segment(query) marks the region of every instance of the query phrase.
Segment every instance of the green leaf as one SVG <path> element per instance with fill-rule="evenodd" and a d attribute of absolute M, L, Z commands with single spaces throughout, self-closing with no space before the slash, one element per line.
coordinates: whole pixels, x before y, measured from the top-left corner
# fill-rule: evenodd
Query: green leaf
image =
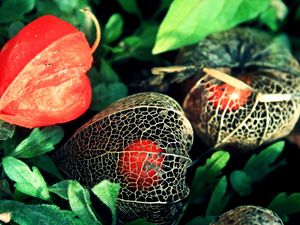
<path fill-rule="evenodd" d="M 114 69 L 112 67 L 106 60 L 102 58 L 101 61 L 100 72 L 98 72 L 96 68 L 92 67 L 92 68 L 89 73 L 89 77 L 91 81 L 93 87 L 94 87 L 101 83 L 112 83 L 119 82 L 120 80 L 118 75 Z"/>
<path fill-rule="evenodd" d="M 103 109 L 112 103 L 128 95 L 128 89 L 127 87 L 124 83 L 120 82 L 116 82 L 114 83 L 103 83 L 99 84 L 93 88 L 92 93 L 92 102 L 90 108 L 94 110 L 98 111 Z"/>
<path fill-rule="evenodd" d="M 44 179 L 37 168 L 35 167 L 32 168 L 32 172 L 30 169 L 25 163 L 19 160 L 12 157 L 5 157 L 2 162 L 4 170 L 8 177 L 12 180 L 16 182 L 15 186 L 17 190 L 25 194 L 48 201 L 50 201 L 51 200 L 46 183 Z"/>
<path fill-rule="evenodd" d="M 289 36 L 285 33 L 281 33 L 277 35 L 276 35 L 273 40 L 273 44 L 274 43 L 285 46 L 285 47 L 291 51 L 289 52 L 292 52 L 291 48 L 292 50 L 291 42 Z"/>
<path fill-rule="evenodd" d="M 283 192 L 284 193 L 279 193 L 270 204 L 268 207 L 270 209 L 277 213 L 283 220 L 285 222 L 287 222 L 289 218 L 288 216 L 292 214 L 300 213 L 300 193 L 294 193 L 288 196 L 287 195 L 287 194 Z"/>
<path fill-rule="evenodd" d="M 156 54 L 175 49 L 198 42 L 210 34 L 227 30 L 239 24 L 253 19 L 266 10 L 270 4 L 270 0 L 236 0 L 232 1 L 224 0 L 174 0 L 169 9 L 169 10 L 160 27 L 157 36 L 156 43 L 152 51 L 153 54 Z"/>
<path fill-rule="evenodd" d="M 279 162 L 281 163 L 274 164 L 274 163 L 278 158 L 282 152 L 284 148 L 285 144 L 284 141 L 280 141 L 271 145 L 259 153 L 258 154 L 254 154 L 247 162 L 243 169 L 244 172 L 250 177 L 253 182 L 256 181 L 260 181 L 263 179 L 270 173 L 284 162 L 284 161 Z"/>
<path fill-rule="evenodd" d="M 5 23 L 12 22 L 23 19 L 24 14 L 25 14 L 31 11 L 34 7 L 36 3 L 36 1 L 34 0 L 25 0 L 27 1 L 21 0 L 5 0 L 1 6 L 0 7 L 0 23 Z"/>
<path fill-rule="evenodd" d="M 236 170 L 231 173 L 230 178 L 231 183 L 234 190 L 239 193 L 240 196 L 244 196 L 249 195 L 252 191 L 251 184 L 252 186 L 252 180 L 244 171 Z"/>
<path fill-rule="evenodd" d="M 2 149 L 4 153 L 5 156 L 8 156 L 18 145 L 24 138 L 24 137 L 17 132 L 19 130 L 16 130 L 14 134 L 11 138 L 1 141 L 0 142 L 0 149 Z"/>
<path fill-rule="evenodd" d="M 122 33 L 124 21 L 121 15 L 116 13 L 117 14 L 113 14 L 109 19 L 104 28 L 104 38 L 105 42 L 109 44 L 119 38 Z"/>
<path fill-rule="evenodd" d="M 270 30 L 275 31 L 279 29 L 279 24 L 277 19 L 276 10 L 274 8 L 270 8 L 261 14 L 259 19 L 261 23 L 266 25 Z"/>
<path fill-rule="evenodd" d="M 8 181 L 5 179 L 1 179 L 0 182 L 0 199 L 7 199 L 7 198 L 12 196 L 12 195 Z"/>
<path fill-rule="evenodd" d="M 118 75 L 112 67 L 105 59 L 101 59 L 100 76 L 100 82 L 104 82 L 109 83 L 119 82 L 120 80 Z"/>
<path fill-rule="evenodd" d="M 229 196 L 226 196 L 227 185 L 227 181 L 226 176 L 223 176 L 219 181 L 216 186 L 212 194 L 206 210 L 205 216 L 216 216 L 221 214 L 221 213 L 228 203 L 230 198 Z"/>
<path fill-rule="evenodd" d="M 98 225 L 101 224 L 97 219 L 92 209 L 91 204 L 89 192 L 84 188 L 76 181 L 71 181 L 69 182 L 68 191 L 68 197 L 70 206 L 72 210 L 79 218 L 84 224 Z"/>
<path fill-rule="evenodd" d="M 165 10 L 169 8 L 171 3 L 172 3 L 173 0 L 162 0 L 160 4 L 153 17 L 155 18 L 156 17 L 160 15 Z"/>
<path fill-rule="evenodd" d="M 140 219 L 138 219 L 130 222 L 125 225 L 156 225 L 156 224 L 145 221 L 147 220 L 142 218 Z"/>
<path fill-rule="evenodd" d="M 115 53 L 112 59 L 113 62 L 126 59 L 133 57 L 138 47 L 142 41 L 141 37 L 137 36 L 138 35 L 134 35 L 132 36 L 128 36 L 121 41 L 118 46 L 118 47 L 112 49 L 113 52 Z"/>
<path fill-rule="evenodd" d="M 79 223 L 78 220 L 74 218 L 74 214 L 70 211 L 62 210 L 58 207 L 54 205 L 48 205 L 44 204 L 40 205 L 26 205 L 23 203 L 16 201 L 2 200 L 4 201 L 0 201 L 0 213 L 8 212 L 12 212 L 12 221 L 18 224 L 27 225 L 55 225 L 59 224 L 68 225 L 83 225 L 83 223 Z"/>
<path fill-rule="evenodd" d="M 70 13 L 75 9 L 78 7 L 78 2 L 81 0 L 71 0 L 73 1 L 67 0 L 53 0 L 58 6 L 58 7 L 61 11 L 66 13 Z"/>
<path fill-rule="evenodd" d="M 9 25 L 8 29 L 8 33 L 10 39 L 11 38 L 15 36 L 25 25 L 25 24 L 19 21 L 15 21 L 17 22 L 13 22 Z"/>
<path fill-rule="evenodd" d="M 52 127 L 47 127 L 42 129 L 36 128 L 32 131 L 30 135 L 19 144 L 15 150 L 10 153 L 10 156 L 12 156 L 20 158 L 30 158 L 38 156 L 54 150 L 54 145 L 55 145 L 61 141 L 64 135 L 63 129 L 61 127 L 57 126 L 50 126 Z"/>
<path fill-rule="evenodd" d="M 188 225 L 209 225 L 215 218 L 215 216 L 206 216 L 208 217 L 197 216 L 187 223 L 185 224 Z"/>
<path fill-rule="evenodd" d="M 28 162 L 33 165 L 34 165 L 39 168 L 45 171 L 61 180 L 63 180 L 63 178 L 57 167 L 54 162 L 49 156 L 45 155 L 41 155 L 33 158 L 26 159 L 26 162 Z"/>
<path fill-rule="evenodd" d="M 207 160 L 204 166 L 199 166 L 196 170 L 196 171 L 192 184 L 189 200 L 191 203 L 198 204 L 203 203 L 206 199 L 208 194 L 214 187 L 222 174 L 221 170 L 225 167 L 230 157 L 229 153 L 224 151 L 217 151 L 208 159 Z"/>
<path fill-rule="evenodd" d="M 140 17 L 141 17 L 141 13 L 136 1 L 137 0 L 117 0 L 120 5 L 125 12 L 126 10 L 126 12 L 131 14 L 135 14 Z"/>
<path fill-rule="evenodd" d="M 288 9 L 287 7 L 282 0 L 271 0 L 271 4 L 268 9 L 261 14 L 259 18 L 259 21 L 263 24 L 267 25 L 272 31 L 276 31 L 279 29 L 280 25 L 280 23 L 282 23 L 286 17 L 288 13 Z"/>
<path fill-rule="evenodd" d="M 68 188 L 71 181 L 72 180 L 64 180 L 60 182 L 53 185 L 48 188 L 50 192 L 57 194 L 57 195 L 66 200 L 68 200 Z"/>
<path fill-rule="evenodd" d="M 5 122 L 1 120 L 0 121 L 0 141 L 5 140 L 12 138 L 12 137 L 14 134 L 15 130 L 15 126 L 6 122 Z"/>
<path fill-rule="evenodd" d="M 158 32 L 159 26 L 158 24 L 154 23 L 148 23 L 141 27 L 141 29 L 137 34 L 143 41 L 140 42 L 138 46 L 139 47 L 147 47 L 151 48 L 154 46 L 157 32 Z"/>
<path fill-rule="evenodd" d="M 136 35 L 132 35 L 134 36 L 129 36 L 124 39 L 121 43 L 120 43 L 122 47 L 123 44 L 124 51 L 127 50 L 133 52 L 131 51 L 135 51 L 131 49 L 134 49 L 139 45 L 142 43 L 142 38 Z"/>
<path fill-rule="evenodd" d="M 117 61 L 129 58 L 134 58 L 141 61 L 146 61 L 150 60 L 152 61 L 156 59 L 151 53 L 151 49 L 153 48 L 155 41 L 156 34 L 158 30 L 158 25 L 156 24 L 144 24 L 146 25 L 142 26 L 140 30 L 133 35 L 132 36 L 128 36 L 121 41 L 118 46 L 119 47 L 115 49 L 116 54 L 113 57 L 112 61 L 116 62 Z"/>
<path fill-rule="evenodd" d="M 136 34 L 139 36 L 140 40 L 136 45 L 131 45 L 133 46 L 129 47 L 133 49 L 132 54 L 131 52 L 133 58 L 140 60 L 144 60 L 145 61 L 154 59 L 152 53 L 151 55 L 151 50 L 153 47 L 155 43 L 156 35 L 158 31 L 159 26 L 156 24 L 147 24 Z M 125 41 L 124 41 L 125 43 L 127 42 Z"/>
<path fill-rule="evenodd" d="M 108 206 L 111 211 L 112 215 L 112 224 L 115 225 L 116 223 L 116 205 L 117 197 L 119 193 L 121 186 L 120 188 L 120 184 L 112 183 L 111 182 L 107 180 L 103 180 L 103 181 L 96 185 L 92 188 L 92 192 L 107 206 Z"/>
<path fill-rule="evenodd" d="M 37 1 L 36 5 L 36 9 L 38 13 L 38 15 L 49 14 L 56 15 L 54 16 L 58 16 L 62 13 L 61 12 L 57 4 L 53 1 Z"/>

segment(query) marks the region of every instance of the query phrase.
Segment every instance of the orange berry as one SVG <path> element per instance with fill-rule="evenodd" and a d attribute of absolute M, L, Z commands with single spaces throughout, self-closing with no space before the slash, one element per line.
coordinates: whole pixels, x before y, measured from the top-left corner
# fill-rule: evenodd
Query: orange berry
<path fill-rule="evenodd" d="M 231 111 L 234 111 L 238 109 L 246 104 L 250 95 L 251 95 L 251 91 L 246 89 L 239 89 L 227 84 L 223 84 L 215 87 L 213 87 L 209 89 L 210 95 L 211 96 L 207 99 L 212 102 L 215 108 L 219 107 L 223 111 L 227 109 Z"/>
<path fill-rule="evenodd" d="M 120 156 L 118 164 L 118 171 L 121 176 L 123 181 L 127 183 L 129 187 L 141 190 L 157 186 L 160 182 L 160 177 L 158 171 L 163 163 L 164 157 L 162 154 L 163 150 L 153 141 L 145 139 L 140 140 L 136 140 L 127 146 L 123 151 Z"/>

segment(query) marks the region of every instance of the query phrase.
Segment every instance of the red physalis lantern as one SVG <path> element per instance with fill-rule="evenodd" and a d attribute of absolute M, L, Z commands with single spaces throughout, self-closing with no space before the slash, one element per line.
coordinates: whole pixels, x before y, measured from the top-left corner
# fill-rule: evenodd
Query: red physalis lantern
<path fill-rule="evenodd" d="M 78 117 L 88 109 L 91 99 L 91 86 L 86 73 L 90 68 L 93 60 L 92 51 L 86 39 L 84 34 L 68 23 L 54 16 L 48 15 L 39 18 L 26 26 L 2 48 L 0 55 L 0 119 L 13 124 L 31 128 L 51 125 L 66 122 L 74 119 Z"/>

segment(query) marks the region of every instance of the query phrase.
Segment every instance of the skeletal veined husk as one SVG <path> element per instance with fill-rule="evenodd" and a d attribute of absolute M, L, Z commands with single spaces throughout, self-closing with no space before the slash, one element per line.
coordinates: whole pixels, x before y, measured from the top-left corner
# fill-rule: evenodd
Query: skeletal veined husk
<path fill-rule="evenodd" d="M 283 223 L 279 216 L 270 210 L 259 206 L 255 206 L 249 205 L 247 206 L 240 206 L 230 210 L 221 215 L 213 221 L 210 225 L 263 225 L 283 225 Z"/>
<path fill-rule="evenodd" d="M 248 98 L 247 103 L 235 110 L 230 110 L 229 107 L 224 110 L 220 107 L 216 107 L 211 96 L 217 93 L 210 91 L 218 85 L 222 85 L 223 82 L 200 70 L 197 72 L 190 70 L 184 72 L 178 73 L 178 77 L 182 80 L 192 77 L 198 77 L 199 79 L 186 96 L 183 106 L 186 115 L 191 122 L 196 133 L 209 145 L 215 147 L 219 147 L 225 145 L 230 145 L 242 149 L 252 149 L 266 143 L 270 142 L 288 135 L 293 128 L 299 117 L 300 111 L 300 100 L 299 96 L 300 88 L 300 70 L 298 62 L 294 59 L 289 50 L 284 46 L 276 42 L 266 33 L 248 28 L 238 28 L 229 31 L 209 36 L 195 46 L 184 48 L 179 55 L 176 63 L 180 65 L 193 65 L 214 68 L 234 76 L 239 79 L 248 80 L 247 84 L 252 88 L 251 94 Z"/>
<path fill-rule="evenodd" d="M 118 218 L 121 224 L 141 217 L 145 218 L 149 221 L 159 224 L 173 224 L 180 205 L 180 201 L 188 195 L 189 190 L 185 182 L 186 169 L 191 163 L 188 153 L 191 147 L 193 140 L 193 133 L 191 124 L 185 117 L 181 108 L 176 101 L 166 95 L 150 92 L 137 94 L 121 99 L 99 113 L 79 129 L 73 135 L 58 152 L 58 162 L 59 166 L 67 175 L 70 178 L 79 180 L 83 184 L 91 187 L 104 179 L 121 184 L 121 190 L 117 202 L 119 214 Z M 152 185 L 147 185 L 143 188 L 139 188 L 138 184 L 128 183 L 118 168 L 118 163 L 125 147 L 137 140 L 149 140 L 154 141 L 163 152 L 158 155 L 163 158 L 155 169 L 160 181 Z M 146 154 L 138 152 L 137 154 Z"/>

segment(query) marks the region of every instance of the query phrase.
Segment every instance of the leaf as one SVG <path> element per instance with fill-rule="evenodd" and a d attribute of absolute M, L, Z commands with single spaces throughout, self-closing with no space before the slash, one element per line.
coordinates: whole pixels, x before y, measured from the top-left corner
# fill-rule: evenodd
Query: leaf
<path fill-rule="evenodd" d="M 33 165 L 37 166 L 38 168 L 43 170 L 56 177 L 61 180 L 63 180 L 63 178 L 57 167 L 54 162 L 49 156 L 45 155 L 41 155 L 33 158 L 27 159 L 26 162 L 28 162 Z"/>
<path fill-rule="evenodd" d="M 96 185 L 92 188 L 92 192 L 107 206 L 108 206 L 111 211 L 112 215 L 112 225 L 115 225 L 116 223 L 116 205 L 117 197 L 119 193 L 121 186 L 120 188 L 120 184 L 112 183 L 111 182 L 107 180 L 103 180 L 103 181 Z"/>
<path fill-rule="evenodd" d="M 15 21 L 17 22 L 12 22 L 9 26 L 7 30 L 8 30 L 9 39 L 10 38 L 14 37 L 25 25 L 23 24 L 25 23 L 23 23 L 19 21 Z"/>
<path fill-rule="evenodd" d="M 101 59 L 101 64 L 100 75 L 99 72 L 94 68 L 93 67 L 89 74 L 90 78 L 93 88 L 93 97 L 91 105 L 91 108 L 95 110 L 99 110 L 105 107 L 118 99 L 126 96 L 128 91 L 127 86 L 121 82 L 118 75 L 107 61 L 103 59 Z M 116 97 L 119 96 L 121 97 Z"/>
<path fill-rule="evenodd" d="M 68 188 L 71 181 L 69 180 L 64 180 L 60 182 L 53 185 L 48 188 L 50 192 L 57 194 L 57 195 L 66 200 L 70 200 L 68 198 Z"/>
<path fill-rule="evenodd" d="M 106 24 L 104 28 L 104 39 L 106 43 L 110 43 L 114 41 L 119 38 L 122 33 L 124 21 L 121 15 L 116 13 L 116 14 L 111 15 L 111 16 Z"/>
<path fill-rule="evenodd" d="M 110 83 L 119 82 L 120 80 L 118 75 L 112 67 L 105 59 L 101 59 L 100 77 L 100 80 L 98 81 L 103 82 Z"/>
<path fill-rule="evenodd" d="M 97 219 L 91 207 L 90 195 L 89 194 L 88 190 L 84 189 L 77 181 L 71 181 L 69 182 L 68 191 L 68 197 L 70 206 L 72 210 L 79 218 L 84 224 L 90 224 L 92 225 L 101 224 Z"/>
<path fill-rule="evenodd" d="M 2 141 L 0 141 L 0 149 L 2 149 L 4 153 L 4 156 L 8 156 L 18 145 L 24 138 L 20 132 L 17 132 L 19 131 L 15 129 L 14 135 L 10 138 Z"/>
<path fill-rule="evenodd" d="M 120 5 L 124 11 L 128 12 L 127 13 L 139 15 L 137 16 L 141 17 L 141 13 L 137 4 L 136 0 L 117 0 Z"/>
<path fill-rule="evenodd" d="M 12 196 L 11 189 L 10 191 L 10 186 L 7 180 L 5 179 L 1 179 L 0 182 L 0 199 L 7 199 L 7 198 Z"/>
<path fill-rule="evenodd" d="M 288 35 L 284 33 L 282 33 L 274 37 L 273 42 L 276 43 L 277 43 L 282 46 L 282 45 L 284 46 L 291 51 L 292 51 L 291 43 L 290 39 Z"/>
<path fill-rule="evenodd" d="M 99 84 L 93 88 L 93 95 L 92 102 L 90 107 L 93 111 L 94 110 L 98 111 L 103 109 L 112 103 L 128 95 L 128 89 L 127 87 L 124 83 L 120 82 L 116 82 L 114 83 L 109 83 L 107 84 L 103 83 Z"/>
<path fill-rule="evenodd" d="M 167 14 L 162 23 L 157 34 L 156 43 L 152 51 L 153 54 L 156 54 L 193 44 L 201 40 L 210 34 L 227 30 L 239 24 L 253 19 L 266 10 L 270 4 L 270 0 L 255 0 L 251 1 L 245 0 L 238 0 L 234 1 L 222 0 L 174 0 L 169 9 Z"/>
<path fill-rule="evenodd" d="M 250 177 L 253 182 L 256 181 L 260 181 L 263 179 L 270 173 L 284 162 L 283 160 L 279 163 L 272 165 L 278 158 L 284 149 L 285 143 L 284 141 L 278 141 L 257 154 L 255 154 L 248 160 L 243 169 L 244 172 Z"/>
<path fill-rule="evenodd" d="M 11 124 L 5 122 L 1 120 L 0 121 L 0 141 L 9 139 L 13 137 L 15 130 L 15 126 Z"/>
<path fill-rule="evenodd" d="M 73 1 L 67 0 L 53 0 L 58 6 L 58 7 L 61 11 L 66 13 L 70 13 L 78 7 L 78 4 L 79 0 L 71 0 Z"/>
<path fill-rule="evenodd" d="M 282 0 L 271 0 L 271 4 L 268 9 L 261 14 L 259 18 L 259 21 L 264 24 L 268 26 L 272 31 L 276 31 L 279 29 L 281 21 L 282 23 L 286 17 L 288 13 L 288 9 L 287 7 Z"/>
<path fill-rule="evenodd" d="M 227 181 L 226 176 L 223 176 L 219 181 L 216 186 L 212 194 L 206 210 L 205 216 L 216 216 L 221 214 L 221 213 L 228 203 L 230 198 L 229 196 L 226 196 L 227 185 Z"/>
<path fill-rule="evenodd" d="M 74 218 L 74 214 L 70 211 L 62 210 L 58 207 L 54 205 L 48 205 L 44 204 L 40 205 L 26 205 L 23 203 L 15 201 L 4 200 L 0 202 L 0 212 L 12 212 L 12 221 L 18 224 L 27 225 L 55 225 L 59 224 L 68 225 L 83 225 L 83 223 L 79 223 L 78 220 Z"/>
<path fill-rule="evenodd" d="M 295 214 L 300 212 L 300 193 L 296 193 L 290 194 L 288 197 L 286 193 L 282 192 L 283 193 L 279 193 L 273 200 L 268 207 L 270 209 L 277 213 L 283 220 L 285 222 L 287 222 L 289 218 L 289 215 Z"/>
<path fill-rule="evenodd" d="M 26 26 L 12 39 L 2 48 L 0 66 L 0 119 L 10 123 L 30 128 L 52 125 L 69 121 L 78 117 L 88 109 L 91 98 L 91 85 L 85 73 L 90 69 L 93 59 L 90 47 L 83 33 L 70 24 L 52 15 L 46 15 L 35 20 Z"/>
<path fill-rule="evenodd" d="M 279 28 L 279 24 L 278 22 L 275 8 L 270 8 L 268 9 L 260 15 L 259 20 L 262 24 L 264 24 L 272 31 L 277 31 Z"/>
<path fill-rule="evenodd" d="M 215 216 L 209 216 L 205 217 L 197 216 L 187 223 L 185 224 L 188 225 L 209 225 L 215 218 Z"/>
<path fill-rule="evenodd" d="M 125 225 L 157 225 L 153 223 L 151 223 L 146 221 L 145 219 L 141 218 L 142 219 L 138 219 L 130 222 Z"/>
<path fill-rule="evenodd" d="M 131 36 L 128 36 L 121 41 L 118 46 L 116 54 L 113 57 L 112 61 L 117 61 L 129 58 L 134 58 L 141 61 L 155 60 L 156 58 L 151 54 L 151 50 L 153 47 L 155 42 L 155 38 L 158 30 L 158 25 L 156 24 L 145 24 L 137 33 Z"/>
<path fill-rule="evenodd" d="M 154 17 L 160 15 L 163 11 L 164 13 L 164 10 L 168 9 L 173 0 L 162 0 L 157 10 L 154 15 Z"/>
<path fill-rule="evenodd" d="M 31 11 L 34 7 L 36 3 L 36 1 L 34 0 L 25 0 L 27 1 L 21 0 L 5 0 L 0 7 L 0 23 L 4 23 L 13 22 L 20 19 L 23 19 L 24 14 L 25 14 Z"/>
<path fill-rule="evenodd" d="M 147 25 L 143 27 L 143 28 L 137 35 L 139 36 L 140 40 L 137 45 L 133 46 L 135 50 L 132 53 L 132 57 L 139 60 L 145 61 L 150 60 L 154 60 L 152 53 L 151 55 L 151 50 L 153 47 L 155 43 L 156 35 L 158 31 L 159 26 L 156 24 L 147 24 Z"/>
<path fill-rule="evenodd" d="M 112 61 L 115 62 L 133 57 L 134 57 L 135 52 L 142 41 L 142 40 L 139 36 L 135 35 L 131 36 L 129 36 L 125 38 L 119 43 L 118 47 L 112 49 L 112 50 L 114 53 L 114 55 Z"/>
<path fill-rule="evenodd" d="M 16 182 L 15 186 L 17 190 L 25 194 L 48 201 L 50 201 L 51 200 L 46 183 L 44 179 L 37 168 L 35 167 L 32 168 L 32 172 L 30 169 L 25 163 L 19 160 L 12 157 L 5 157 L 2 161 L 3 167 L 5 172 L 10 179 Z"/>
<path fill-rule="evenodd" d="M 154 23 L 155 24 L 147 24 L 143 26 L 141 30 L 137 34 L 141 39 L 143 41 L 139 42 L 139 43 L 137 47 L 140 48 L 153 48 L 153 47 L 155 43 L 156 35 L 158 31 L 159 27 L 159 25 Z"/>
<path fill-rule="evenodd" d="M 19 144 L 15 150 L 10 153 L 10 156 L 12 156 L 20 158 L 30 158 L 42 155 L 55 149 L 54 145 L 58 144 L 62 139 L 64 135 L 64 132 L 62 128 L 58 126 L 54 126 L 50 127 L 47 127 L 42 129 L 36 128 L 32 131 L 30 135 Z"/>
<path fill-rule="evenodd" d="M 249 195 L 252 191 L 251 184 L 252 186 L 252 180 L 244 171 L 236 170 L 231 173 L 230 178 L 231 183 L 234 190 L 239 193 L 240 196 L 244 196 Z"/>
<path fill-rule="evenodd" d="M 204 166 L 199 166 L 196 170 L 196 171 L 192 184 L 189 200 L 191 203 L 198 204 L 202 203 L 207 197 L 208 192 L 213 188 L 218 181 L 218 177 L 222 174 L 221 170 L 225 167 L 230 157 L 229 153 L 224 151 L 217 151 L 208 159 L 207 160 Z"/>
<path fill-rule="evenodd" d="M 41 15 L 49 14 L 54 15 L 60 17 L 62 19 L 66 19 L 60 14 L 62 14 L 57 3 L 53 1 L 37 1 L 36 4 L 36 9 L 38 13 L 36 14 Z M 61 15 L 62 17 L 59 16 Z"/>

